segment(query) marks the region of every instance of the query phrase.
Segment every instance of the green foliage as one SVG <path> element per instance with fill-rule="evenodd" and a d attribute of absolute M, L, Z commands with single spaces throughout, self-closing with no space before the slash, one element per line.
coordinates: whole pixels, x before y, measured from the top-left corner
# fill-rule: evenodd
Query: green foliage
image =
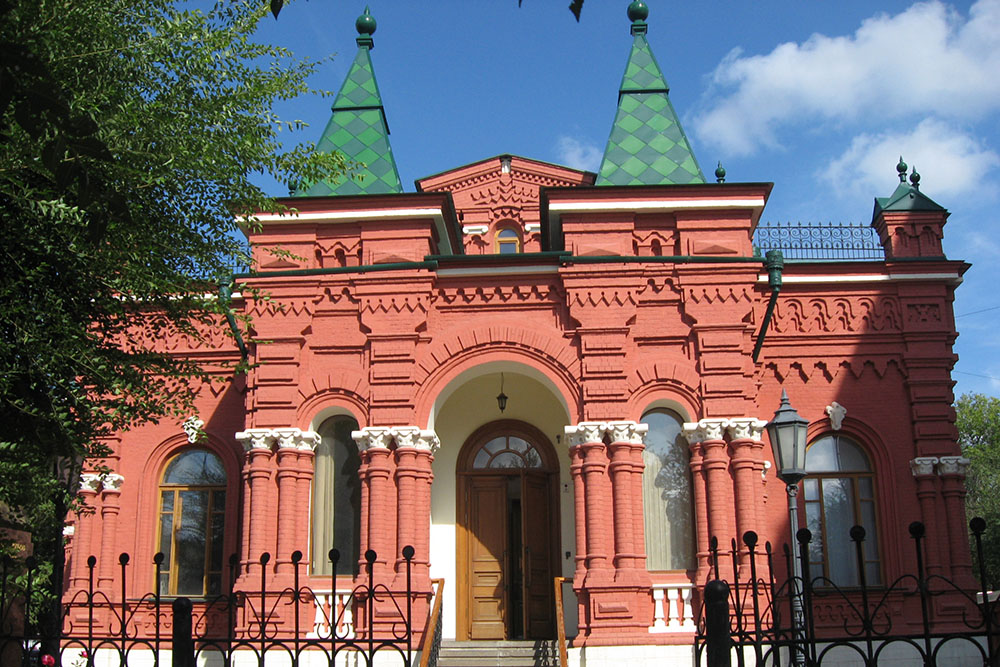
<path fill-rule="evenodd" d="M 977 394 L 964 394 L 956 401 L 957 425 L 963 455 L 971 460 L 966 482 L 968 491 L 967 502 L 967 514 L 969 518 L 979 516 L 985 519 L 987 526 L 983 538 L 984 562 L 990 587 L 995 590 L 1000 584 L 1000 398 Z"/>
<path fill-rule="evenodd" d="M 141 423 L 183 414 L 200 382 L 211 380 L 208 369 L 158 350 L 156 342 L 179 331 L 195 337 L 226 324 L 228 300 L 205 298 L 239 266 L 250 262 L 238 226 L 254 224 L 245 212 L 277 210 L 276 203 L 250 181 L 257 172 L 285 181 L 314 182 L 345 170 L 341 156 L 317 153 L 309 144 L 286 148 L 280 139 L 303 124 L 281 122 L 272 110 L 275 103 L 310 91 L 306 81 L 318 63 L 299 61 L 283 49 L 253 41 L 253 31 L 270 10 L 266 0 L 221 2 L 204 12 L 167 0 L 0 0 L 0 349 L 0 509 L 32 530 L 40 561 L 60 549 L 61 527 L 54 515 L 69 504 L 82 457 L 103 457 L 102 438 Z"/>

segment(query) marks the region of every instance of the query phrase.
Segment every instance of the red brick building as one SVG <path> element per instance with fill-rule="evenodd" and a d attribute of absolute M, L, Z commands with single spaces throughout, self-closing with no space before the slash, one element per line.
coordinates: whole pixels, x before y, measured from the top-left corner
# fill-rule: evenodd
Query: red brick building
<path fill-rule="evenodd" d="M 777 290 L 762 259 L 759 225 L 772 184 L 706 181 L 669 101 L 667 84 L 646 40 L 645 10 L 632 4 L 632 43 L 604 162 L 597 174 L 504 154 L 418 180 L 415 192 L 402 192 L 370 56 L 374 19 L 359 18 L 358 51 L 319 147 L 343 152 L 367 166 L 360 178 L 305 185 L 285 201 L 296 213 L 264 216 L 250 240 L 259 251 L 257 271 L 236 277 L 234 306 L 253 320 L 249 375 L 227 376 L 223 363 L 239 360 L 238 346 L 221 334 L 208 344 L 181 337 L 159 343 L 216 369 L 226 381 L 204 386 L 187 429 L 168 423 L 143 426 L 113 442 L 112 475 L 86 474 L 82 494 L 96 511 L 77 520 L 71 547 L 69 591 L 86 586 L 86 555 L 98 555 L 98 585 L 114 597 L 117 553 L 130 552 L 136 597 L 157 584 L 164 594 L 204 596 L 219 590 L 232 574 L 246 590 L 290 580 L 292 551 L 305 553 L 312 587 L 330 589 L 330 546 L 342 550 L 337 589 L 348 590 L 364 550 L 375 549 L 379 577 L 400 577 L 402 546 L 413 545 L 419 614 L 425 616 L 433 578 L 445 579 L 443 636 L 447 639 L 553 638 L 557 628 L 552 579 L 567 576 L 565 618 L 572 660 L 649 659 L 690 655 L 699 587 L 709 579 L 709 538 L 724 544 L 750 530 L 776 545 L 789 541 L 786 496 L 763 430 L 785 389 L 809 425 L 809 472 L 800 492 L 801 522 L 823 538 L 810 558 L 830 579 L 850 585 L 857 577 L 845 531 L 857 523 L 869 530 L 865 572 L 869 582 L 890 581 L 903 571 L 910 521 L 926 522 L 928 570 L 962 581 L 970 575 L 963 500 L 965 465 L 955 440 L 952 387 L 953 293 L 968 265 L 944 257 L 941 240 L 948 213 L 922 193 L 915 175 L 874 205 L 874 258 L 797 261 L 790 251 Z M 152 555 L 165 552 L 165 571 L 155 583 Z M 350 598 L 329 589 L 324 604 L 344 604 Z M 278 259 L 262 250 L 274 245 L 291 252 Z M 237 573 L 225 561 L 230 552 L 240 555 Z M 250 298 L 253 288 L 267 292 L 269 300 Z"/>

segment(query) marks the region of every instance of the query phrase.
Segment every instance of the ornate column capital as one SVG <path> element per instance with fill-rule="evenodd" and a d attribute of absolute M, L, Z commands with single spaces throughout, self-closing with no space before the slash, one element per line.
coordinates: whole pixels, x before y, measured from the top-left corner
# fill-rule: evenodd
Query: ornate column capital
<path fill-rule="evenodd" d="M 358 445 L 359 453 L 370 449 L 387 449 L 393 438 L 392 427 L 365 427 L 357 431 L 352 432 L 352 437 Z"/>
<path fill-rule="evenodd" d="M 416 448 L 421 435 L 421 429 L 416 426 L 399 426 L 390 428 L 390 432 L 398 447 L 403 448 Z"/>
<path fill-rule="evenodd" d="M 630 421 L 616 421 L 607 423 L 608 431 L 613 442 L 627 442 L 633 444 L 644 444 L 646 434 L 649 428 L 647 424 Z"/>
<path fill-rule="evenodd" d="M 416 441 L 415 445 L 417 449 L 428 451 L 433 455 L 440 447 L 440 439 L 433 430 L 421 430 L 419 436 Z"/>
<path fill-rule="evenodd" d="M 271 434 L 280 449 L 294 449 L 305 450 L 312 451 L 321 439 L 318 433 L 311 431 L 302 431 L 301 429 L 292 427 L 272 429 Z"/>
<path fill-rule="evenodd" d="M 607 428 L 607 424 L 603 422 L 580 422 L 579 424 L 566 426 L 564 430 L 571 447 L 584 444 L 590 442 L 601 442 L 603 439 L 603 434 Z"/>
<path fill-rule="evenodd" d="M 124 481 L 124 477 L 122 475 L 115 473 L 109 473 L 102 476 L 101 479 L 104 491 L 112 491 L 119 492 Z"/>
<path fill-rule="evenodd" d="M 757 441 L 761 441 L 762 434 L 768 422 L 754 417 L 746 417 L 744 418 L 733 418 L 729 419 L 726 428 L 733 439 L 747 439 Z"/>
<path fill-rule="evenodd" d="M 938 475 L 953 475 L 961 477 L 966 477 L 967 469 L 971 461 L 965 457 L 959 456 L 944 456 L 938 458 L 937 469 Z"/>
<path fill-rule="evenodd" d="M 80 491 L 95 493 L 100 489 L 102 482 L 102 475 L 95 473 L 81 473 L 81 482 Z"/>
<path fill-rule="evenodd" d="M 730 420 L 726 418 L 711 418 L 683 424 L 683 431 L 690 444 L 707 440 L 722 440 L 725 429 L 729 426 Z"/>
<path fill-rule="evenodd" d="M 939 457 L 916 457 L 910 461 L 911 474 L 915 477 L 930 476 L 935 474 L 935 468 L 939 462 Z"/>
<path fill-rule="evenodd" d="M 235 438 L 241 443 L 246 451 L 257 450 L 269 450 L 275 438 L 271 429 L 265 428 L 250 428 L 235 434 Z"/>

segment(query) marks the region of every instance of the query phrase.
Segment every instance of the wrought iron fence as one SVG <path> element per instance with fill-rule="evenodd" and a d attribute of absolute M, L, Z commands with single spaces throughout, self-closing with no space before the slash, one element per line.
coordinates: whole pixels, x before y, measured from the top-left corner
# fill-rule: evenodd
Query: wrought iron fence
<path fill-rule="evenodd" d="M 920 521 L 909 524 L 916 569 L 883 586 L 871 585 L 866 578 L 864 555 L 865 530 L 859 525 L 850 530 L 858 571 L 858 586 L 843 588 L 826 576 L 812 576 L 809 567 L 810 530 L 802 528 L 797 535 L 802 577 L 793 575 L 793 555 L 786 544 L 781 555 L 774 554 L 769 542 L 760 552 L 756 533 L 746 532 L 740 549 L 734 539 L 729 554 L 721 553 L 713 537 L 712 559 L 715 578 L 706 585 L 695 644 L 696 664 L 710 667 L 751 666 L 760 667 L 843 665 L 911 664 L 932 667 L 1000 664 L 999 601 L 987 590 L 982 555 L 983 519 L 973 519 L 970 523 L 979 564 L 979 589 L 926 571 L 923 546 L 925 527 Z M 720 560 L 731 555 L 733 581 L 719 579 Z M 749 565 L 749 577 L 740 580 L 740 559 L 745 573 Z M 784 569 L 783 581 L 777 582 L 777 569 Z M 801 604 L 797 612 L 796 597 Z"/>
<path fill-rule="evenodd" d="M 233 665 L 236 658 L 261 665 L 273 657 L 282 665 L 339 665 L 349 653 L 352 665 L 372 666 L 378 654 L 378 664 L 412 666 L 414 654 L 412 569 L 413 547 L 403 548 L 405 587 L 390 587 L 375 578 L 376 553 L 370 550 L 365 554 L 366 570 L 339 604 L 337 595 L 328 596 L 303 584 L 302 553 L 296 550 L 291 556 L 291 575 L 280 588 L 268 589 L 269 578 L 261 575 L 259 586 L 237 591 L 235 573 L 223 595 L 195 599 L 160 595 L 158 590 L 136 598 L 128 598 L 129 556 L 122 553 L 116 578 L 121 590 L 114 600 L 104 591 L 95 589 L 96 557 L 88 558 L 88 587 L 63 603 L 60 625 L 54 633 L 35 620 L 39 610 L 32 608 L 35 564 L 30 558 L 21 566 L 5 558 L 0 577 L 0 661 L 1 665 L 91 667 L 127 666 L 133 657 L 152 667 L 193 667 L 197 664 Z M 156 582 L 160 582 L 163 554 L 155 555 Z M 263 574 L 271 556 L 264 552 L 258 563 Z M 330 551 L 333 573 L 340 556 L 336 549 Z M 230 558 L 230 571 L 236 573 L 238 561 L 235 555 Z M 331 575 L 332 592 L 337 590 L 336 574 Z"/>
<path fill-rule="evenodd" d="M 884 251 L 875 230 L 870 225 L 859 223 L 820 223 L 814 224 L 769 222 L 760 224 L 755 231 L 754 244 L 762 254 L 769 250 L 780 250 L 786 259 L 797 260 L 826 260 L 847 261 L 884 260 Z"/>

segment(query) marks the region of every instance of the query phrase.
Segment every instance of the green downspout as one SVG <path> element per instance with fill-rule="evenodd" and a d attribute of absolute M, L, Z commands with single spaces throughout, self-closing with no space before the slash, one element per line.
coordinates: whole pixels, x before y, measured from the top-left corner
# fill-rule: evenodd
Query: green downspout
<path fill-rule="evenodd" d="M 231 304 L 232 292 L 232 286 L 223 283 L 219 285 L 219 297 L 221 304 L 225 311 L 225 315 L 240 351 L 242 360 L 246 361 L 249 355 L 247 348 L 237 324 L 235 317 L 232 312 Z"/>
<path fill-rule="evenodd" d="M 765 256 L 764 265 L 768 272 L 768 284 L 771 290 L 771 294 L 761 327 L 752 355 L 753 362 L 757 362 L 770 322 L 772 318 L 778 295 L 782 285 L 783 256 L 780 250 L 769 250 Z"/>

